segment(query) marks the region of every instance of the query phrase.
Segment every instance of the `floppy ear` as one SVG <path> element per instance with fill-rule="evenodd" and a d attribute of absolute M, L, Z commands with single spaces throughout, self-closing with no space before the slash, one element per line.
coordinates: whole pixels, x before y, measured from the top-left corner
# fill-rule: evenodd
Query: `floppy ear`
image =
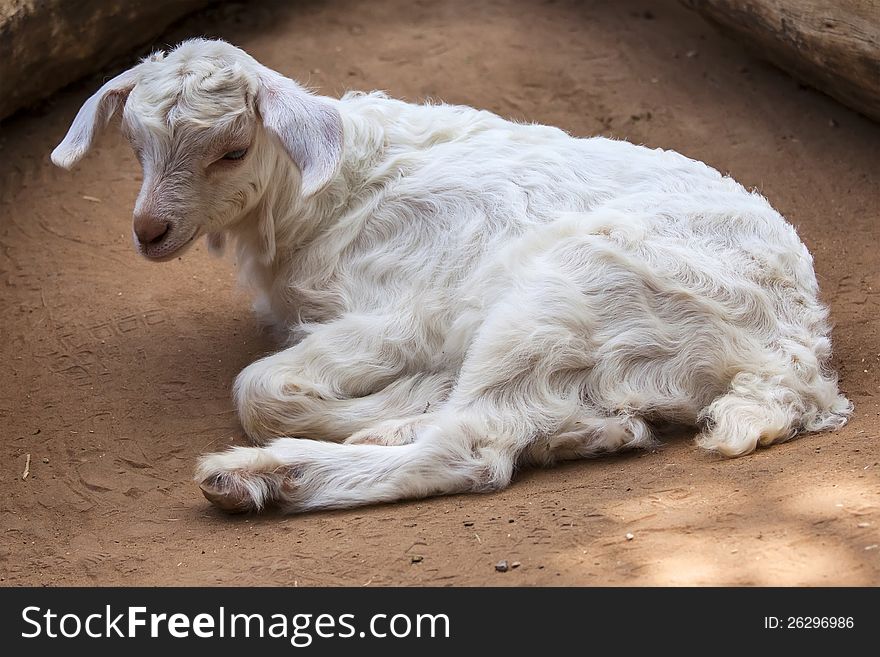
<path fill-rule="evenodd" d="M 136 82 L 137 66 L 122 73 L 103 85 L 98 91 L 85 102 L 77 114 L 65 138 L 54 150 L 51 155 L 52 162 L 58 166 L 69 169 L 77 163 L 89 150 L 95 137 L 109 122 L 112 117 L 124 104 Z"/>
<path fill-rule="evenodd" d="M 265 127 L 277 137 L 301 173 L 301 194 L 306 197 L 313 195 L 328 183 L 338 170 L 342 153 L 342 122 L 339 113 L 331 103 L 307 92 L 295 82 L 265 67 L 261 67 L 259 74 L 259 86 L 256 97 L 256 104 Z"/>

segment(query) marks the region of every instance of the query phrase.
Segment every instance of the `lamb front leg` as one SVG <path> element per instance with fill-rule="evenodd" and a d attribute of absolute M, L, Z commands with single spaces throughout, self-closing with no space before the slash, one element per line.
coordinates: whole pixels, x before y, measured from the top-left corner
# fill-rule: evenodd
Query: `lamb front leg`
<path fill-rule="evenodd" d="M 253 442 L 259 445 L 279 436 L 293 436 L 340 442 L 365 428 L 387 419 L 419 414 L 428 406 L 435 406 L 445 399 L 452 383 L 451 374 L 421 372 L 423 354 L 416 349 L 401 350 L 399 336 L 389 335 L 389 324 L 385 318 L 357 316 L 343 318 L 314 330 L 299 344 L 253 363 L 238 375 L 234 389 L 234 396 L 243 428 Z"/>

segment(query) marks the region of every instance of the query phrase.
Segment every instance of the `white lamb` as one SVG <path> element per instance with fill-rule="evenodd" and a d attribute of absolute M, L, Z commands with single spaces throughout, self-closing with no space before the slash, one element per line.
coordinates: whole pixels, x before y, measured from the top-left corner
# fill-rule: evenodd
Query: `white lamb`
<path fill-rule="evenodd" d="M 794 230 L 763 198 L 702 163 L 675 153 L 602 138 L 576 139 L 553 127 L 517 124 L 469 107 L 407 104 L 378 94 L 349 93 L 340 100 L 316 96 L 223 41 L 192 40 L 165 54 L 156 54 L 110 81 L 86 102 L 51 159 L 67 169 L 84 156 L 97 132 L 121 108 L 123 129 L 143 165 L 144 181 L 134 212 L 135 245 L 146 258 L 160 261 L 177 255 L 202 234 L 216 251 L 231 237 L 244 279 L 257 291 L 259 312 L 286 338 L 286 348 L 243 369 L 233 388 L 243 429 L 257 446 L 204 456 L 196 474 L 207 499 L 226 511 L 257 510 L 274 503 L 289 511 L 349 506 L 455 492 L 492 490 L 508 485 L 516 467 L 652 445 L 656 428 L 672 423 L 698 426 L 698 445 L 731 457 L 807 432 L 840 428 L 853 410 L 827 367 L 830 351 L 828 313 L 820 301 L 811 257 Z"/>

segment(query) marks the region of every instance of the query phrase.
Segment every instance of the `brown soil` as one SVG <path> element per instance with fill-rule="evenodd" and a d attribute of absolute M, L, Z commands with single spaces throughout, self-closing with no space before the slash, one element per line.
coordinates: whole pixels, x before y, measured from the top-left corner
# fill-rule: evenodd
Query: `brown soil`
<path fill-rule="evenodd" d="M 835 318 L 835 362 L 857 414 L 840 433 L 810 436 L 732 462 L 701 453 L 683 436 L 660 449 L 522 473 L 508 490 L 494 494 L 461 496 L 305 516 L 226 517 L 211 509 L 190 478 L 197 455 L 243 441 L 228 394 L 235 372 L 273 347 L 258 330 L 228 262 L 210 258 L 201 246 L 179 261 L 157 266 L 137 258 L 130 243 L 130 211 L 141 179 L 137 162 L 114 130 L 73 174 L 53 169 L 46 158 L 98 78 L 59 94 L 50 104 L 9 121 L 0 129 L 0 286 L 2 290 L 0 412 L 2 423 L 0 575 L 3 584 L 282 584 L 293 585 L 486 584 L 609 585 L 710 584 L 880 585 L 880 344 L 880 223 L 880 127 L 751 57 L 674 2 L 385 1 L 347 2 L 264 3 L 256 14 L 229 5 L 179 25 L 163 43 L 200 33 L 221 36 L 244 47 L 262 61 L 327 93 L 378 88 L 414 101 L 428 97 L 487 108 L 506 116 L 558 125 L 577 135 L 603 134 L 679 150 L 758 188 L 796 225 L 814 254 L 820 281 Z M 493 569 L 501 558 L 522 563 L 505 574 Z M 31 473 L 22 479 L 28 453 Z"/>

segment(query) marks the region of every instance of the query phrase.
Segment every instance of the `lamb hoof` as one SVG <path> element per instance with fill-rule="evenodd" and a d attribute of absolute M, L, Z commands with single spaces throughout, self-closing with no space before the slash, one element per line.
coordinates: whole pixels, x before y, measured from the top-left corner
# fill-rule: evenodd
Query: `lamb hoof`
<path fill-rule="evenodd" d="M 201 490 L 206 499 L 219 509 L 230 514 L 237 514 L 244 513 L 254 510 L 254 506 L 247 492 L 239 487 L 232 485 L 220 475 L 215 475 L 203 481 L 199 484 Z"/>

